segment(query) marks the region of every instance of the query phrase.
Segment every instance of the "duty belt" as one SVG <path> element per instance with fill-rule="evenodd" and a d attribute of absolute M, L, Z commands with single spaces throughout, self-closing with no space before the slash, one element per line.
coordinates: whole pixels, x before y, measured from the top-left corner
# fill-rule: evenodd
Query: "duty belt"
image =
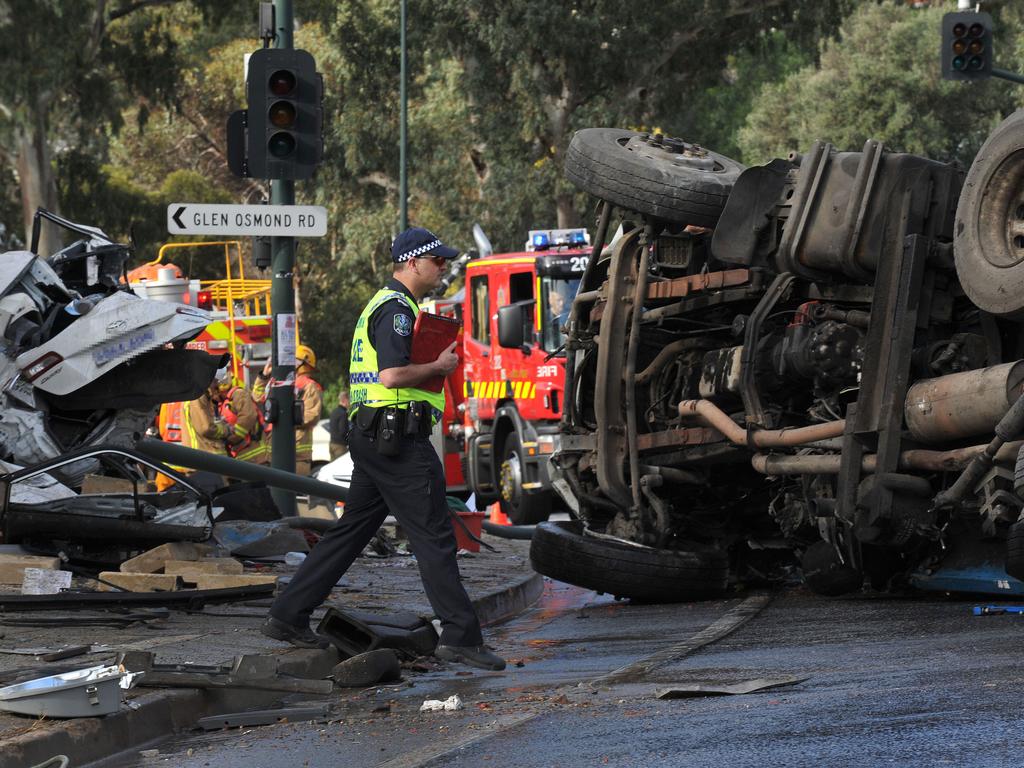
<path fill-rule="evenodd" d="M 431 418 L 437 412 L 428 403 L 422 402 L 406 403 L 377 407 L 360 404 L 351 417 L 356 427 L 369 434 L 374 434 L 384 414 L 391 412 L 395 414 L 395 425 L 399 433 L 403 435 L 408 434 L 426 437 L 430 435 L 435 418 Z"/>

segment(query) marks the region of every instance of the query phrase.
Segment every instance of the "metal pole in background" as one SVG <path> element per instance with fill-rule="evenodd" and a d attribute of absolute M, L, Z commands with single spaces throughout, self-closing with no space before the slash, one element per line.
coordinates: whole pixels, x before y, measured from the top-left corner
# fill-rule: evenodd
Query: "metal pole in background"
<path fill-rule="evenodd" d="M 271 242 L 271 267 L 272 271 L 271 296 L 274 335 L 272 376 L 277 383 L 295 378 L 294 336 L 288 341 L 283 337 L 287 329 L 295 329 L 295 308 L 293 278 L 295 258 L 295 239 L 291 237 L 272 237 Z M 269 398 L 275 416 L 271 441 L 271 466 L 275 469 L 295 473 L 294 391 L 293 385 L 270 387 Z M 273 0 L 276 26 L 275 48 L 282 49 L 293 49 L 293 0 Z M 294 180 L 272 180 L 271 185 L 271 204 L 295 205 Z M 292 516 L 296 515 L 295 493 L 279 488 L 271 488 L 271 493 L 282 515 Z"/>
<path fill-rule="evenodd" d="M 407 204 L 408 195 L 407 184 L 407 49 L 406 34 L 407 12 L 407 0 L 401 0 L 400 39 L 400 182 L 400 212 L 399 231 L 405 231 L 408 227 Z"/>

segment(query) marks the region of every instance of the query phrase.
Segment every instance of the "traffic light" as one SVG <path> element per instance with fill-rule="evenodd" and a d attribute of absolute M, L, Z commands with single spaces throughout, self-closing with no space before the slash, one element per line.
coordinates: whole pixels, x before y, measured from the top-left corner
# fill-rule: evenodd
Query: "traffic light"
<path fill-rule="evenodd" d="M 304 50 L 266 49 L 254 51 L 249 60 L 247 87 L 247 175 L 254 178 L 299 180 L 311 178 L 323 152 L 322 117 L 323 82 L 312 55 Z"/>
<path fill-rule="evenodd" d="M 955 80 L 972 80 L 990 77 L 992 73 L 993 59 L 992 20 L 989 13 L 967 12 L 952 12 L 944 15 L 942 25 L 942 44 L 941 61 L 943 78 Z"/>

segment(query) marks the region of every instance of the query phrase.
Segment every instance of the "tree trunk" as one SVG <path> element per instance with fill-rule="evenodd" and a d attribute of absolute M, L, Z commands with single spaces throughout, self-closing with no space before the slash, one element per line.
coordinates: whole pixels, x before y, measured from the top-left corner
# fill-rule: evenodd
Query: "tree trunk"
<path fill-rule="evenodd" d="M 46 120 L 46 105 L 37 101 L 31 105 L 27 122 L 15 129 L 15 148 L 17 155 L 17 171 L 21 194 L 26 247 L 30 246 L 33 218 L 37 208 L 42 207 L 54 213 L 58 212 L 57 190 L 50 149 L 47 141 Z M 52 225 L 42 227 L 38 253 L 47 257 L 61 247 L 60 233 Z"/>
<path fill-rule="evenodd" d="M 577 228 L 581 226 L 581 218 L 574 204 L 573 195 L 569 193 L 556 194 L 557 228 Z"/>

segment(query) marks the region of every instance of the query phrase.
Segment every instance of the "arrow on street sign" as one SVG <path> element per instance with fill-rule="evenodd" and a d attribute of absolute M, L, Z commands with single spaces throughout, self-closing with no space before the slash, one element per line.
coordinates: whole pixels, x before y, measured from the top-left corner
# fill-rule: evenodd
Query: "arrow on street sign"
<path fill-rule="evenodd" d="M 174 214 L 173 213 L 172 219 L 176 225 L 180 228 L 184 229 L 186 226 L 180 217 L 186 210 L 186 206 L 180 206 Z"/>
<path fill-rule="evenodd" d="M 323 237 L 327 232 L 327 210 L 321 206 L 172 203 L 167 207 L 167 229 L 170 234 L 191 235 L 218 235 L 291 237 Z"/>

